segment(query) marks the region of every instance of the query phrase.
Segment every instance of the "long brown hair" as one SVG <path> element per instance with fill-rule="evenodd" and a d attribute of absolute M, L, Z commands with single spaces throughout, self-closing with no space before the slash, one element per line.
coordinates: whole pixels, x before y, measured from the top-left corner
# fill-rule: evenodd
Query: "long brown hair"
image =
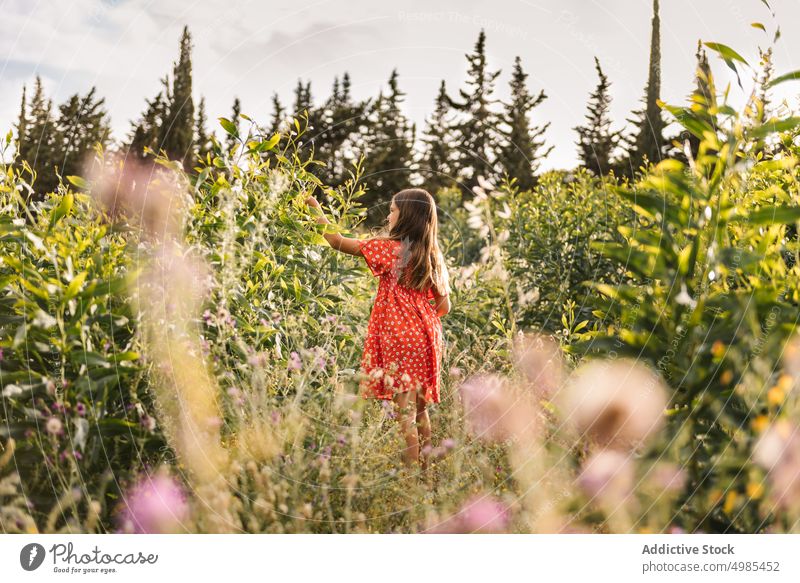
<path fill-rule="evenodd" d="M 388 239 L 402 241 L 398 269 L 401 271 L 397 281 L 406 287 L 420 291 L 426 291 L 430 286 L 437 295 L 442 296 L 450 293 L 449 276 L 438 242 L 438 218 L 435 201 L 429 192 L 420 188 L 411 188 L 398 191 L 392 199 L 398 209 L 398 216 L 394 226 L 389 232 Z"/>

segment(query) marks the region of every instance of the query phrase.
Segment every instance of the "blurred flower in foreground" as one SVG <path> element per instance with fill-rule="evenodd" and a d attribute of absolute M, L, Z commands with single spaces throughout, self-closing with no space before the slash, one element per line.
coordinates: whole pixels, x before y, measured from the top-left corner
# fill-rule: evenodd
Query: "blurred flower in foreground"
<path fill-rule="evenodd" d="M 478 533 L 502 533 L 507 532 L 510 521 L 510 512 L 508 506 L 493 496 L 485 494 L 477 494 L 466 501 L 459 511 L 428 531 L 435 534 Z"/>
<path fill-rule="evenodd" d="M 622 359 L 615 361 L 598 360 L 590 361 L 576 369 L 568 380 L 561 404 L 565 420 L 582 433 L 586 433 L 602 446 L 617 447 L 634 447 L 647 438 L 661 427 L 664 421 L 664 412 L 667 402 L 667 390 L 660 377 L 647 367 L 632 360 Z"/>
<path fill-rule="evenodd" d="M 616 501 L 624 499 L 631 494 L 634 480 L 634 467 L 627 454 L 613 450 L 602 450 L 592 455 L 584 464 L 582 471 L 578 477 L 578 484 L 583 491 L 592 498 L 599 498 L 603 500 Z"/>
<path fill-rule="evenodd" d="M 91 193 L 109 215 L 112 220 L 116 220 L 124 212 L 141 225 L 146 232 L 157 236 L 177 232 L 176 211 L 181 199 L 181 193 L 185 190 L 180 181 L 180 175 L 169 168 L 153 163 L 142 163 L 132 157 L 123 158 L 115 155 L 109 155 L 102 165 L 96 164 L 86 173 L 90 178 Z"/>
<path fill-rule="evenodd" d="M 537 424 L 537 418 L 528 401 L 521 397 L 516 397 L 507 380 L 499 375 L 491 374 L 471 376 L 459 387 L 464 404 L 467 423 L 470 430 L 480 438 L 489 441 L 502 441 L 522 434 L 535 428 Z"/>
<path fill-rule="evenodd" d="M 755 462 L 767 470 L 772 494 L 777 504 L 782 507 L 800 505 L 800 428 L 786 420 L 779 420 L 761 435 L 754 448 L 752 457 Z"/>
<path fill-rule="evenodd" d="M 170 476 L 166 471 L 162 470 L 152 475 L 143 475 L 137 482 L 123 497 L 126 507 L 121 516 L 121 530 L 125 533 L 175 533 L 180 532 L 182 523 L 186 521 L 189 513 L 185 493 L 177 481 Z"/>
<path fill-rule="evenodd" d="M 546 336 L 538 334 L 520 335 L 515 339 L 513 353 L 515 365 L 525 376 L 537 397 L 541 399 L 550 399 L 562 383 L 564 362 L 560 346 L 552 339 Z"/>

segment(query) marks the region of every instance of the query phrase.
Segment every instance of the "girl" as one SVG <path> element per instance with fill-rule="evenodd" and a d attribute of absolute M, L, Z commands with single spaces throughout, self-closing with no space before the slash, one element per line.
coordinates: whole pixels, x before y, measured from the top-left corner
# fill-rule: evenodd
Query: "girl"
<path fill-rule="evenodd" d="M 362 397 L 395 401 L 401 427 L 406 443 L 402 460 L 409 466 L 419 461 L 424 473 L 427 468 L 427 457 L 431 443 L 431 428 L 426 404 L 440 402 L 439 381 L 443 343 L 440 317 L 451 311 L 449 277 L 438 243 L 438 223 L 436 207 L 432 196 L 423 189 L 412 188 L 400 191 L 393 196 L 387 221 L 388 236 L 359 240 L 336 234 L 323 234 L 330 246 L 344 253 L 363 257 L 372 274 L 381 279 L 370 317 L 361 366 L 368 379 L 361 383 Z M 321 211 L 319 201 L 309 196 L 305 202 Z M 325 215 L 320 215 L 316 222 L 330 224 Z"/>

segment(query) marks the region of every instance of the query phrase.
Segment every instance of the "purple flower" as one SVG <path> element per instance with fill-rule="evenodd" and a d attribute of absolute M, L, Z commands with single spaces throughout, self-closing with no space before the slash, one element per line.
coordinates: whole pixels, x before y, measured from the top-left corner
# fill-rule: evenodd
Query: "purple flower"
<path fill-rule="evenodd" d="M 456 441 L 451 438 L 447 438 L 442 441 L 441 446 L 442 447 L 446 450 L 452 450 L 455 446 L 455 442 Z"/>
<path fill-rule="evenodd" d="M 212 318 L 212 314 L 210 310 L 206 309 L 203 314 L 203 319 L 206 324 L 209 324 Z"/>
<path fill-rule="evenodd" d="M 302 370 L 302 363 L 299 354 L 295 351 L 290 352 L 290 357 L 288 361 L 287 366 L 289 370 Z"/>
<path fill-rule="evenodd" d="M 347 442 L 346 436 L 340 433 L 337 437 L 337 444 L 341 446 L 344 446 Z"/>
<path fill-rule="evenodd" d="M 84 416 L 86 413 L 86 409 L 85 405 L 81 402 L 77 403 L 75 408 L 76 412 L 79 416 Z"/>
<path fill-rule="evenodd" d="M 175 533 L 180 531 L 182 523 L 188 518 L 189 510 L 185 494 L 180 484 L 165 472 L 161 471 L 155 475 L 143 475 L 131 489 L 122 497 L 126 506 L 120 518 L 122 532 L 127 533 Z"/>

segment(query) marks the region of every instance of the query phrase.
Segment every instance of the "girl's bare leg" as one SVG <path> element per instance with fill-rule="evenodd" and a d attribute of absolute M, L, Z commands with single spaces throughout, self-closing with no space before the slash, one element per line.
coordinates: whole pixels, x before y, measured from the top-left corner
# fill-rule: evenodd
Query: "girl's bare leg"
<path fill-rule="evenodd" d="M 419 460 L 419 444 L 416 427 L 414 427 L 415 419 L 415 412 L 410 404 L 414 402 L 417 393 L 413 390 L 405 393 L 399 393 L 394 396 L 394 400 L 397 406 L 397 418 L 400 423 L 402 432 L 406 442 L 406 446 L 403 452 L 403 461 L 408 467 L 413 465 Z"/>
<path fill-rule="evenodd" d="M 429 451 L 423 455 L 422 451 L 426 446 L 431 447 L 431 426 L 427 408 L 427 403 L 422 395 L 417 394 L 416 401 L 416 423 L 418 435 L 418 439 L 420 450 L 420 459 L 423 472 L 427 472 Z"/>

